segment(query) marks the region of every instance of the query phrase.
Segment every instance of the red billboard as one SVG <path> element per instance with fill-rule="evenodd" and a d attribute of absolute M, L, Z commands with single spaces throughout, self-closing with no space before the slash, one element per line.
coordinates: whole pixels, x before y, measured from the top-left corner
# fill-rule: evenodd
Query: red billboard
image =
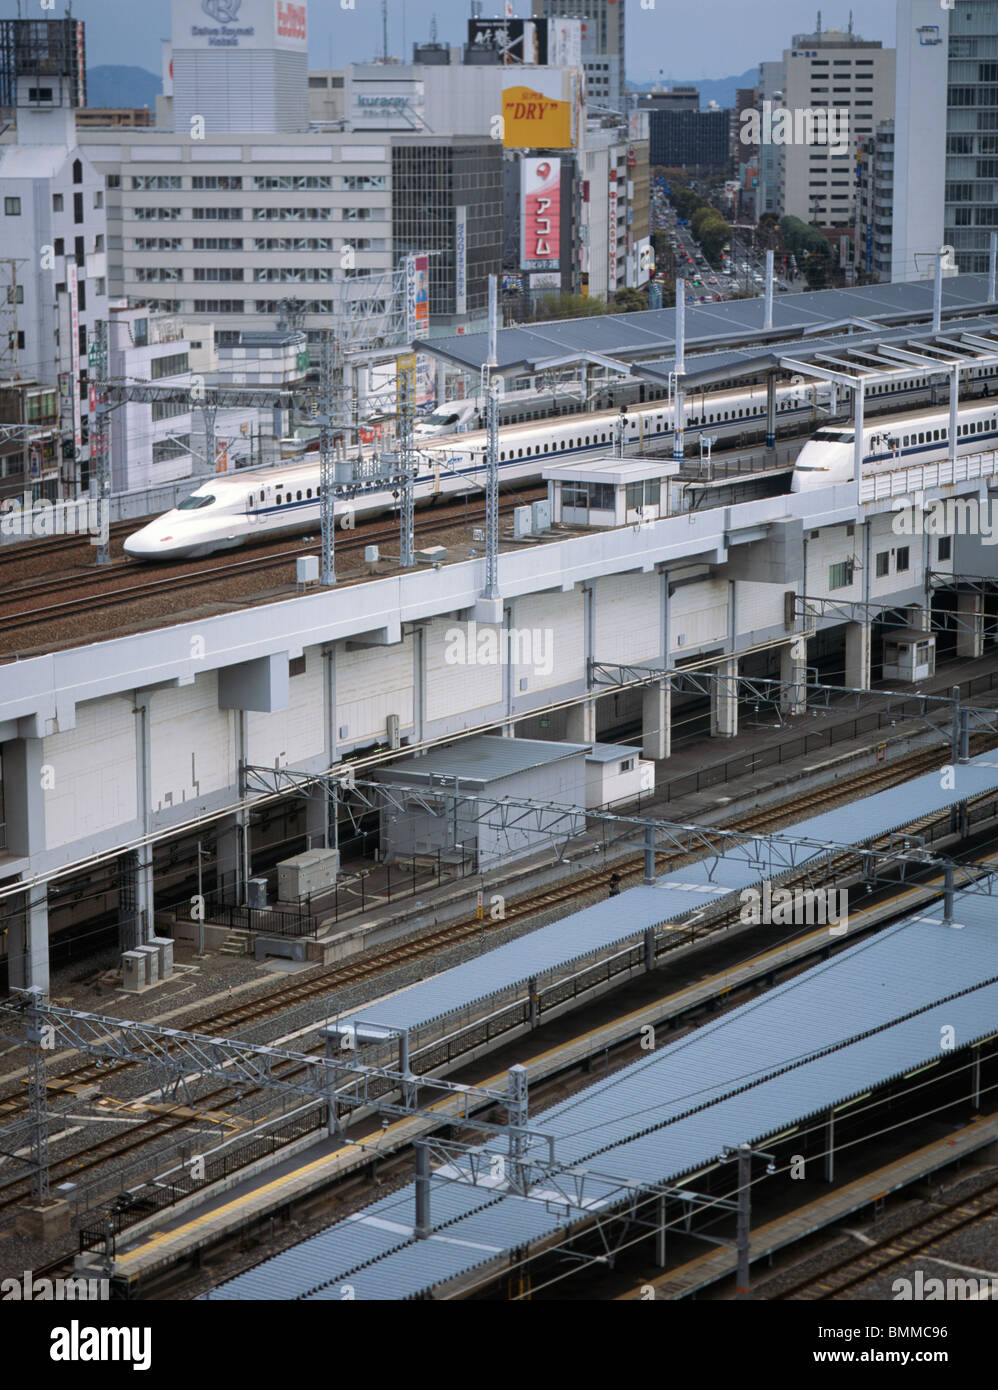
<path fill-rule="evenodd" d="M 560 265 L 561 203 L 561 179 L 562 161 L 557 158 L 531 158 L 523 158 L 521 165 L 521 265 L 522 269 L 557 270 Z"/>

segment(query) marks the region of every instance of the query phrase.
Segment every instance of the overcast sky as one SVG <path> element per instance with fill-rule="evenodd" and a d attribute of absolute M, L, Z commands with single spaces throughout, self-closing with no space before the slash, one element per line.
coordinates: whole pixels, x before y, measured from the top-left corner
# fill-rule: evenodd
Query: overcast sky
<path fill-rule="evenodd" d="M 815 0 L 654 0 L 654 8 L 642 9 L 641 0 L 628 0 L 628 75 L 639 82 L 658 76 L 699 79 L 737 75 L 765 59 L 776 59 L 795 32 L 814 31 L 818 6 Z M 86 20 L 89 64 L 135 65 L 160 73 L 160 39 L 169 36 L 170 0 L 73 0 L 73 14 Z M 337 0 L 310 0 L 310 59 L 313 67 L 339 66 L 350 61 L 366 61 L 381 51 L 381 0 L 355 0 L 356 9 L 344 11 Z M 436 16 L 440 41 L 456 42 L 464 35 L 470 0 L 389 0 L 391 50 L 394 55 L 410 54 L 412 41 L 428 39 L 431 20 Z M 864 36 L 894 46 L 896 0 L 854 0 L 857 30 Z M 849 16 L 848 0 L 837 5 L 822 5 L 824 27 L 847 27 Z M 39 0 L 20 0 L 24 17 L 43 17 L 63 11 L 64 0 L 56 0 L 57 11 L 42 12 Z M 16 16 L 18 0 L 0 0 L 0 17 Z M 501 0 L 485 0 L 482 11 L 486 16 L 504 12 Z M 515 13 L 529 15 L 530 0 L 515 0 Z"/>

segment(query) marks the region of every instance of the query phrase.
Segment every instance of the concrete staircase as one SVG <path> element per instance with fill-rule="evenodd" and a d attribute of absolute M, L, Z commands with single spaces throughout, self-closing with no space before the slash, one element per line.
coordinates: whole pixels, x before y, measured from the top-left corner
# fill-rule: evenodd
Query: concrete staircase
<path fill-rule="evenodd" d="M 230 930 L 223 945 L 220 949 L 220 954 L 239 956 L 252 954 L 253 950 L 252 935 L 248 932 Z"/>

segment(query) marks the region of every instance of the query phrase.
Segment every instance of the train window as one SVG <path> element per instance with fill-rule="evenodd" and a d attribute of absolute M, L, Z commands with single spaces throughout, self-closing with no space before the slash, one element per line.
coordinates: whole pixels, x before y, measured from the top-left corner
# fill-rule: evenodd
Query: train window
<path fill-rule="evenodd" d="M 560 448 L 563 452 L 566 448 L 566 441 L 562 440 L 560 444 Z"/>
<path fill-rule="evenodd" d="M 275 504 L 279 506 L 283 504 L 283 496 L 280 492 L 275 495 Z"/>
<path fill-rule="evenodd" d="M 298 501 L 302 501 L 302 491 L 298 490 L 296 495 Z"/>
<path fill-rule="evenodd" d="M 587 446 L 590 444 L 590 437 L 588 434 L 585 438 L 585 442 Z"/>
<path fill-rule="evenodd" d="M 177 510 L 193 510 L 205 508 L 213 504 L 217 499 L 213 496 L 206 496 L 192 495 L 180 502 L 177 507 Z"/>
<path fill-rule="evenodd" d="M 308 488 L 306 491 L 306 497 L 311 500 L 312 497 L 312 489 Z"/>
<path fill-rule="evenodd" d="M 501 452 L 500 457 L 500 461 L 505 461 L 506 457 L 506 453 L 505 452 Z"/>
<path fill-rule="evenodd" d="M 902 440 L 902 446 L 905 448 L 909 447 L 910 443 L 910 436 L 904 436 Z"/>
<path fill-rule="evenodd" d="M 918 440 L 919 444 L 925 444 L 925 436 L 924 432 L 920 432 L 918 436 Z"/>

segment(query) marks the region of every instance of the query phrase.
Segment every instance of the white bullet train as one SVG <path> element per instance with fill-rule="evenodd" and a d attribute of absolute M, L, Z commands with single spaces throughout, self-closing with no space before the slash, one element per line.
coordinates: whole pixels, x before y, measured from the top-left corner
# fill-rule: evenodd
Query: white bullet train
<path fill-rule="evenodd" d="M 131 535 L 124 544 L 125 554 L 142 561 L 197 558 L 266 537 L 315 531 L 320 525 L 319 459 L 312 453 L 270 468 L 209 477 L 183 503 Z M 538 477 L 550 464 L 608 455 L 614 448 L 621 415 L 616 409 L 507 426 L 500 432 L 500 484 L 504 489 Z M 724 393 L 689 392 L 686 397 L 684 430 L 686 454 L 694 457 L 701 433 L 719 441 L 748 445 L 765 436 L 766 390 L 759 385 Z M 481 493 L 485 484 L 485 433 L 478 431 L 418 445 L 417 505 L 445 496 Z M 667 445 L 673 437 L 673 406 L 662 400 L 629 406 L 625 419 L 625 452 L 632 454 L 649 447 Z M 830 389 L 821 384 L 813 387 L 781 387 L 776 391 L 777 430 L 805 429 L 829 411 Z M 932 400 L 936 383 L 926 377 L 897 388 L 874 388 L 866 405 L 870 412 Z M 336 500 L 345 521 L 390 511 L 398 502 L 391 491 L 360 485 L 355 496 Z M 983 372 L 967 389 L 986 389 Z M 813 486 L 829 486 L 827 478 Z"/>
<path fill-rule="evenodd" d="M 894 470 L 902 467 L 943 462 L 951 457 L 949 409 L 945 407 L 894 416 L 863 427 L 863 474 Z M 812 491 L 853 480 L 856 439 L 854 428 L 821 428 L 803 447 L 796 461 L 791 484 L 791 492 Z M 998 449 L 998 399 L 960 406 L 956 454 L 960 457 Z"/>

